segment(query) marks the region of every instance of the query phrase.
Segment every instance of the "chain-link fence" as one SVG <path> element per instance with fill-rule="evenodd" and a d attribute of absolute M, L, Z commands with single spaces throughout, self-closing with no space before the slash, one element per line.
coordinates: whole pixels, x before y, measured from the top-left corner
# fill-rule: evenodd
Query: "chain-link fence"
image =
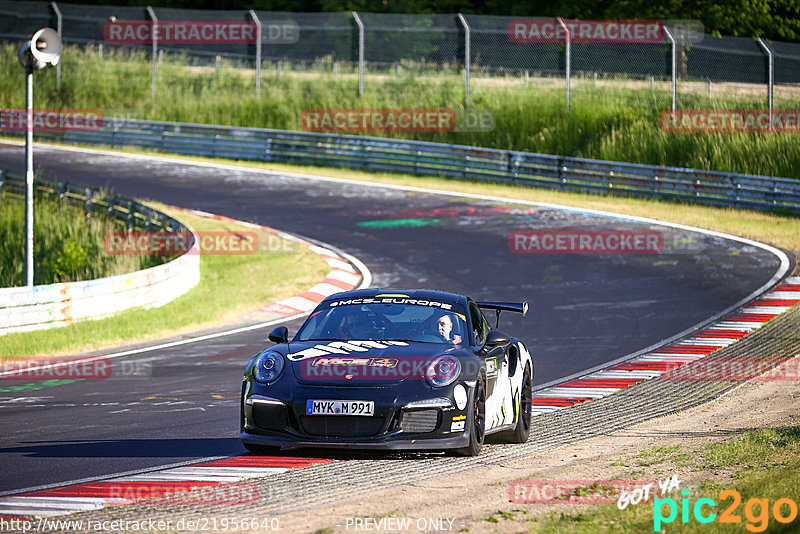
<path fill-rule="evenodd" d="M 432 15 L 361 13 L 295 13 L 256 11 L 207 11 L 165 8 L 103 6 L 0 0 L 0 40 L 25 40 L 38 28 L 49 26 L 60 31 L 64 43 L 92 47 L 100 54 L 109 46 L 152 54 L 152 89 L 155 96 L 158 61 L 177 53 L 193 66 L 226 63 L 256 70 L 255 90 L 259 90 L 262 69 L 279 75 L 296 70 L 354 74 L 360 72 L 359 93 L 369 89 L 369 78 L 411 70 L 464 85 L 465 105 L 469 105 L 470 91 L 501 77 L 527 85 L 531 81 L 565 88 L 568 110 L 570 84 L 592 83 L 606 87 L 673 87 L 673 107 L 681 108 L 681 94 L 731 88 L 771 102 L 773 83 L 786 90 L 800 83 L 800 44 L 731 37 L 717 37 L 694 30 L 690 39 L 681 21 L 563 21 L 558 19 L 449 14 Z M 225 28 L 238 27 L 247 38 L 233 39 Z M 210 35 L 202 33 L 205 25 L 213 25 Z M 199 34 L 199 39 L 191 39 L 191 31 Z"/>

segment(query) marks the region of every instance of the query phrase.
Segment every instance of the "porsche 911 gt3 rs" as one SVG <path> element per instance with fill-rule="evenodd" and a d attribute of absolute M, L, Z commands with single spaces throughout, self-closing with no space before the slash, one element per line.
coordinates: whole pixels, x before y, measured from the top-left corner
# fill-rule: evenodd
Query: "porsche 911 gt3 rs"
<path fill-rule="evenodd" d="M 478 455 L 488 434 L 510 442 L 524 443 L 530 434 L 533 361 L 523 342 L 491 327 L 481 310 L 495 310 L 498 322 L 502 310 L 526 314 L 527 302 L 477 302 L 466 296 L 435 291 L 370 289 L 344 292 L 327 297 L 316 307 L 290 342 L 286 326 L 276 327 L 268 336 L 276 344 L 261 351 L 248 362 L 244 373 L 241 397 L 240 440 L 248 450 L 258 452 L 283 447 L 330 447 L 334 448 L 444 450 L 464 455 Z"/>

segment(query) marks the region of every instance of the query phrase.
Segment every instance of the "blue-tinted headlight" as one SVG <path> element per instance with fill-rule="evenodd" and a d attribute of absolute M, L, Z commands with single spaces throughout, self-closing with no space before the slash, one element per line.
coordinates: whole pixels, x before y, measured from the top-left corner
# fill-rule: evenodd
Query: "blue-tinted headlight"
<path fill-rule="evenodd" d="M 279 353 L 268 349 L 257 356 L 254 367 L 254 376 L 256 380 L 262 383 L 269 383 L 275 381 L 282 373 L 284 366 L 284 357 Z"/>
<path fill-rule="evenodd" d="M 430 362 L 426 370 L 426 379 L 429 384 L 435 387 L 441 387 L 449 385 L 459 376 L 461 369 L 461 364 L 458 359 L 450 355 L 445 355 L 437 358 Z"/>

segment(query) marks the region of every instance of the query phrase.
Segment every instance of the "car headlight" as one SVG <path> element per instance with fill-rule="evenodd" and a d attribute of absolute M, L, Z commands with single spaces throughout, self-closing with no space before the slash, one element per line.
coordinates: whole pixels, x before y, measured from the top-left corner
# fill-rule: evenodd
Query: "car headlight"
<path fill-rule="evenodd" d="M 461 364 L 458 359 L 450 355 L 445 355 L 436 358 L 428 364 L 425 375 L 426 380 L 431 386 L 438 387 L 446 386 L 452 383 L 459 376 L 461 369 Z"/>
<path fill-rule="evenodd" d="M 259 382 L 264 383 L 269 383 L 275 381 L 282 373 L 284 366 L 284 359 L 282 355 L 276 351 L 268 350 L 258 355 L 255 362 L 253 371 L 255 379 Z"/>

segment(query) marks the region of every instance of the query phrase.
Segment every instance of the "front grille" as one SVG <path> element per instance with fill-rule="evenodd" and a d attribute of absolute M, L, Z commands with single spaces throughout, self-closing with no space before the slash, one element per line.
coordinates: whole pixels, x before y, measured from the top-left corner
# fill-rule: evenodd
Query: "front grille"
<path fill-rule="evenodd" d="M 384 422 L 383 418 L 368 416 L 320 416 L 322 415 L 309 416 L 305 415 L 300 417 L 300 422 L 305 432 L 311 435 L 329 437 L 360 437 L 373 436 L 379 433 L 382 427 Z"/>
<path fill-rule="evenodd" d="M 252 407 L 252 419 L 256 427 L 266 430 L 285 430 L 287 426 L 287 414 L 286 407 L 277 405 L 255 403 Z"/>
<path fill-rule="evenodd" d="M 434 431 L 438 426 L 439 410 L 433 409 L 426 409 L 424 410 L 418 410 L 403 412 L 400 425 L 403 432 L 412 433 L 422 433 Z"/>

